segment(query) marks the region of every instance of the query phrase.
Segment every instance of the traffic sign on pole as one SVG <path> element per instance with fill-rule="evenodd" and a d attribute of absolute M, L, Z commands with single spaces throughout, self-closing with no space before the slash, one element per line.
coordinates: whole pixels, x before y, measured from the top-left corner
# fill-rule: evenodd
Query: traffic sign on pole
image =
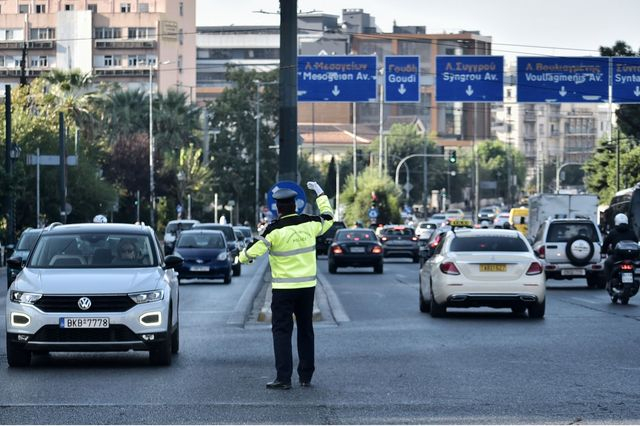
<path fill-rule="evenodd" d="M 517 57 L 517 101 L 533 103 L 540 102 L 567 103 L 608 102 L 609 72 L 609 58 L 603 57 Z"/>
<path fill-rule="evenodd" d="M 627 103 L 640 103 L 640 58 L 636 57 L 614 57 L 612 60 L 612 102 L 620 104 Z"/>
<path fill-rule="evenodd" d="M 463 56 L 458 55 L 454 56 L 436 56 L 436 102 L 468 102 L 472 103 L 499 102 L 503 100 L 503 67 L 504 60 L 502 56 L 491 56 L 469 55 Z"/>
<path fill-rule="evenodd" d="M 420 56 L 385 56 L 384 76 L 385 84 L 384 94 L 385 96 L 385 102 L 389 103 L 394 102 L 420 102 Z"/>
<path fill-rule="evenodd" d="M 363 102 L 376 101 L 376 80 L 377 60 L 376 56 L 366 56 L 351 55 L 347 56 L 299 56 L 297 73 L 298 95 L 298 102 Z"/>

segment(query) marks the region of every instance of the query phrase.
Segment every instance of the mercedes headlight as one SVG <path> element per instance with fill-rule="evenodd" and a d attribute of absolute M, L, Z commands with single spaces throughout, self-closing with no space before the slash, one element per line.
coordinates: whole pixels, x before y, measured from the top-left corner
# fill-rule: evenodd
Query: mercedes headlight
<path fill-rule="evenodd" d="M 228 253 L 226 252 L 222 252 L 217 256 L 217 260 L 220 261 L 222 261 L 227 260 L 228 256 Z"/>
<path fill-rule="evenodd" d="M 10 293 L 10 300 L 15 303 L 20 303 L 33 304 L 42 297 L 42 294 L 25 292 L 12 290 Z"/>
<path fill-rule="evenodd" d="M 153 302 L 158 301 L 163 299 L 163 290 L 156 290 L 152 291 L 139 293 L 129 294 L 129 296 L 135 303 L 139 304 Z"/>

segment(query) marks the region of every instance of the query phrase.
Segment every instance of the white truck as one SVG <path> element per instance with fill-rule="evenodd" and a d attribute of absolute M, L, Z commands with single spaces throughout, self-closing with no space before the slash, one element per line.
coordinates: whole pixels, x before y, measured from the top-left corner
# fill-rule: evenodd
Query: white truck
<path fill-rule="evenodd" d="M 538 194 L 529 197 L 529 213 L 528 236 L 530 240 L 534 238 L 540 226 L 546 219 L 575 218 L 581 218 L 590 219 L 595 224 L 597 224 L 598 214 L 598 196 L 591 194 Z"/>

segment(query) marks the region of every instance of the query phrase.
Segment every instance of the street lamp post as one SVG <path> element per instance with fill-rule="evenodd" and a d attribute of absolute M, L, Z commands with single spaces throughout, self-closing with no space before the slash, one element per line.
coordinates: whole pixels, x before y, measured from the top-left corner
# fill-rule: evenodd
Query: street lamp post
<path fill-rule="evenodd" d="M 154 165 L 154 149 L 153 122 L 153 77 L 154 63 L 150 61 L 148 62 L 149 72 L 149 162 L 150 172 L 149 176 L 150 188 L 150 199 L 151 203 L 150 212 L 150 226 L 155 229 L 155 211 L 156 207 L 155 198 Z M 165 61 L 157 65 L 164 64 L 168 64 L 172 61 Z"/>
<path fill-rule="evenodd" d="M 259 80 L 252 81 L 256 84 L 256 148 L 255 155 L 256 159 L 255 170 L 255 219 L 256 227 L 260 220 L 260 198 L 259 194 L 260 180 L 260 124 L 261 119 L 260 104 L 260 93 L 262 86 L 276 84 L 279 82 L 277 81 L 264 82 Z"/>

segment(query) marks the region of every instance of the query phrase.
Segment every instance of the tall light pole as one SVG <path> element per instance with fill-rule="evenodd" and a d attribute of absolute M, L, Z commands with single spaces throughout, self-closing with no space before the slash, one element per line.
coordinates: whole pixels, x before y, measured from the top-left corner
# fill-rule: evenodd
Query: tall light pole
<path fill-rule="evenodd" d="M 277 84 L 277 81 L 263 82 L 259 80 L 252 81 L 256 84 L 256 148 L 255 155 L 256 159 L 255 170 L 255 222 L 257 227 L 260 221 L 260 198 L 259 194 L 260 180 L 260 124 L 261 119 L 260 104 L 260 93 L 262 86 Z"/>
<path fill-rule="evenodd" d="M 155 193 L 154 170 L 154 147 L 153 124 L 153 77 L 154 63 L 150 61 L 148 62 L 149 72 L 149 162 L 150 172 L 149 176 L 150 188 L 150 199 L 151 203 L 150 210 L 150 226 L 155 229 Z M 172 61 L 165 61 L 157 65 L 164 64 L 168 64 Z"/>

